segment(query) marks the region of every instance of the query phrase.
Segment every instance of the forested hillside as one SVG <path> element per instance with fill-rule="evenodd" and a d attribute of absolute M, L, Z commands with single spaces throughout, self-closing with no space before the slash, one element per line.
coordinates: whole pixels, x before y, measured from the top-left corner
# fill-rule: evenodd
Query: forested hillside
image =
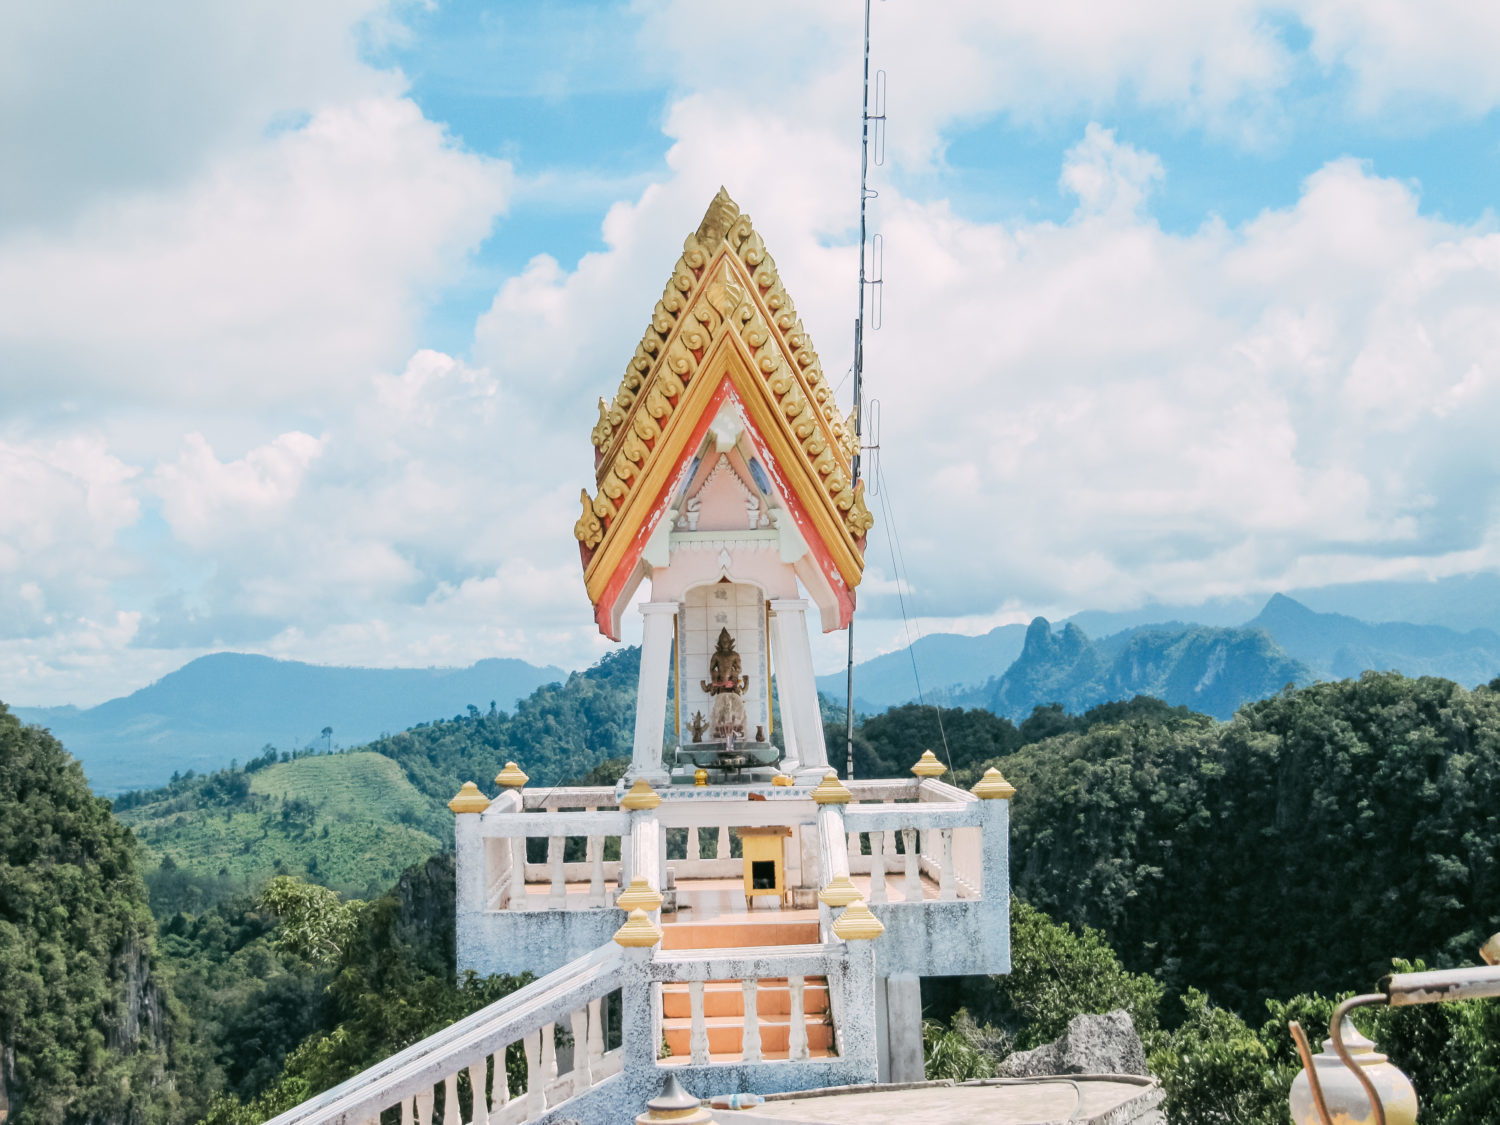
<path fill-rule="evenodd" d="M 159 790 L 125 792 L 114 806 L 159 864 L 148 875 L 154 901 L 179 910 L 197 910 L 234 895 L 252 893 L 274 874 L 298 875 L 359 898 L 377 895 L 406 868 L 451 845 L 452 819 L 445 805 L 465 780 L 488 784 L 507 759 L 521 761 L 535 785 L 551 785 L 587 774 L 604 761 L 630 755 L 639 651 L 631 647 L 609 654 L 592 668 L 536 690 L 511 712 L 473 708 L 466 714 L 422 725 L 344 753 L 268 751 L 240 767 L 178 778 Z"/>
<path fill-rule="evenodd" d="M 0 1118 L 12 1125 L 86 1120 L 103 1124 L 177 1120 L 178 1098 L 166 1077 L 171 1004 L 153 951 L 153 924 L 131 834 L 111 816 L 108 802 L 91 796 L 80 767 L 48 733 L 22 724 L 0 703 Z"/>
<path fill-rule="evenodd" d="M 1004 1051 L 1049 1039 L 1070 1013 L 1124 1004 L 1135 1015 L 1169 1091 L 1172 1122 L 1278 1123 L 1294 1064 L 1284 1026 L 1289 1011 L 1313 1027 L 1339 992 L 1368 988 L 1395 958 L 1472 963 L 1475 944 L 1500 926 L 1500 685 L 1469 690 L 1447 681 L 1376 674 L 1288 691 L 1245 707 L 1228 723 L 1144 696 L 1071 715 L 1060 706 L 1037 707 L 1018 724 L 985 711 L 906 706 L 863 720 L 855 734 L 859 776 L 903 775 L 923 749 L 933 748 L 966 786 L 993 762 L 1019 789 L 1012 803 L 1016 970 L 1011 977 L 950 982 L 931 994 L 933 1064 L 983 1073 Z M 51 736 L 0 714 L 0 799 L 12 814 L 0 821 L 0 1050 L 11 1125 L 208 1120 L 215 1125 L 250 1125 L 516 986 L 513 980 L 453 982 L 451 824 L 444 805 L 463 779 L 487 780 L 507 757 L 520 761 L 539 785 L 578 779 L 629 747 L 636 653 L 626 650 L 523 701 L 513 714 L 477 711 L 333 756 L 267 753 L 245 765 L 119 800 L 146 845 L 131 838 Z M 1500 1030 L 1500 1005 L 1382 1016 L 1377 1032 L 1418 1082 L 1436 1124 L 1476 1125 L 1500 1088 L 1491 1032 Z M 319 945 L 296 939 L 309 931 L 337 936 Z"/>
<path fill-rule="evenodd" d="M 1058 916 L 1101 929 L 1131 969 L 1151 972 L 1176 992 L 1195 984 L 1242 1013 L 1254 1011 L 1268 997 L 1370 986 L 1396 956 L 1438 963 L 1471 962 L 1477 942 L 1500 927 L 1500 687 L 1469 690 L 1445 680 L 1369 672 L 1358 680 L 1319 684 L 1246 706 L 1226 725 L 1198 715 L 1128 716 L 1029 745 L 997 763 L 1019 790 L 1013 809 L 1012 885 L 1025 900 Z"/>

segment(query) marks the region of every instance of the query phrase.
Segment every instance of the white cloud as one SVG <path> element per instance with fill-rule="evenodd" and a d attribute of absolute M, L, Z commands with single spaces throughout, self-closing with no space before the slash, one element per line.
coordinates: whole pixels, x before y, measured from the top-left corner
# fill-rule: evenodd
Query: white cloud
<path fill-rule="evenodd" d="M 55 440 L 0 440 L 0 638 L 35 637 L 74 626 L 75 621 L 89 615 L 113 616 L 109 585 L 127 573 L 132 565 L 117 554 L 118 535 L 138 521 L 141 508 L 133 486 L 139 470 L 115 457 L 96 436 L 77 435 Z"/>
<path fill-rule="evenodd" d="M 1312 31 L 1311 53 L 1326 67 L 1344 66 L 1355 76 L 1357 105 L 1364 113 L 1400 113 L 1410 108 L 1402 102 L 1414 95 L 1430 108 L 1441 102 L 1470 114 L 1484 114 L 1500 103 L 1500 73 L 1494 65 L 1496 43 L 1500 43 L 1500 6 L 1463 0 L 1427 0 L 1419 5 L 1400 0 L 1304 0 L 1297 5 L 1299 17 Z"/>
<path fill-rule="evenodd" d="M 397 95 L 402 87 L 400 76 L 371 68 L 357 57 L 361 31 L 378 32 L 389 0 L 260 0 L 253 4 L 205 4 L 190 0 L 154 0 L 146 4 L 121 4 L 103 0 L 63 0 L 45 4 L 17 3 L 0 6 L 0 168 L 0 229 L 65 228 L 79 209 L 122 192 L 158 190 L 194 177 L 210 162 L 257 144 L 269 130 L 344 101 Z"/>
<path fill-rule="evenodd" d="M 607 211 L 602 250 L 571 264 L 543 254 L 498 288 L 467 361 L 420 348 L 423 306 L 461 271 L 510 194 L 509 166 L 466 151 L 404 96 L 401 77 L 360 63 L 353 39 L 384 6 L 354 0 L 232 16 L 178 13 L 201 55 L 168 43 L 171 66 L 120 86 L 121 114 L 141 119 L 138 165 L 94 159 L 104 135 L 69 102 L 48 118 L 31 98 L 51 81 L 34 65 L 0 71 L 0 151 L 27 152 L 42 121 L 56 122 L 71 144 L 7 190 L 32 211 L 0 233 L 0 381 L 36 425 L 0 449 L 0 543 L 0 609 L 26 626 L 0 645 L 0 698 L 94 701 L 221 643 L 305 659 L 378 664 L 456 663 L 494 654 L 579 663 L 598 653 L 571 533 L 578 487 L 590 478 L 595 398 L 611 394 L 682 243 L 721 181 L 757 220 L 836 385 L 850 362 L 858 6 L 668 4 L 640 12 L 649 55 L 680 86 L 666 111 L 667 173 Z M 882 185 L 874 216 L 886 239 L 886 327 L 869 341 L 869 389 L 884 401 L 883 462 L 924 628 L 978 629 L 1041 612 L 1269 590 L 1281 584 L 1467 569 L 1499 562 L 1495 449 L 1484 424 L 1500 406 L 1500 234 L 1425 216 L 1415 188 L 1340 159 L 1309 176 L 1297 201 L 1234 227 L 1212 220 L 1184 235 L 1154 223 L 1150 195 L 1173 171 L 1133 141 L 1120 104 L 1155 106 L 1185 124 L 1252 141 L 1277 129 L 1299 66 L 1279 27 L 1305 19 L 1319 63 L 1354 75 L 1363 113 L 1410 93 L 1480 111 L 1498 97 L 1481 51 L 1489 17 L 1441 7 L 1443 35 L 1407 32 L 1398 6 L 1341 3 L 955 3 L 877 6 L 875 52 L 893 76 L 891 145 L 899 170 L 927 173 L 925 196 Z M 1060 184 L 1079 204 L 1065 222 L 974 222 L 943 201 L 942 146 L 955 127 L 996 114 L 1043 122 L 1084 111 L 1097 116 L 1060 161 Z M 882 524 L 876 524 L 861 637 L 899 640 Z M 71 167 L 78 188 L 43 201 L 36 184 Z M 39 57 L 58 32 L 32 29 L 9 49 Z M 187 118 L 163 129 L 153 81 Z M 157 25 L 110 14 L 124 44 Z M 92 45 L 65 72 L 96 66 Z"/>
<path fill-rule="evenodd" d="M 0 309 L 0 341 L 12 357 L 7 378 L 16 393 L 220 407 L 252 406 L 292 401 L 305 406 L 331 393 L 348 393 L 362 378 L 409 355 L 426 297 L 461 271 L 466 254 L 484 238 L 504 201 L 508 170 L 503 164 L 462 152 L 407 99 L 375 98 L 321 111 L 304 126 L 224 158 L 179 191 L 143 195 L 91 209 L 66 235 L 24 234 L 0 240 L 0 288 L 11 296 Z"/>
<path fill-rule="evenodd" d="M 1164 170 L 1159 157 L 1116 141 L 1114 131 L 1090 122 L 1083 139 L 1066 152 L 1059 184 L 1078 198 L 1080 209 L 1085 213 L 1134 212 L 1140 209 L 1155 184 L 1164 178 Z"/>

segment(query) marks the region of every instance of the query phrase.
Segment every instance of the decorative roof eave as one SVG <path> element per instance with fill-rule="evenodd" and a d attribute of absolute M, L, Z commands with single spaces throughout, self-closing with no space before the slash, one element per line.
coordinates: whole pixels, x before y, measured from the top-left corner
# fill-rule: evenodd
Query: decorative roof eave
<path fill-rule="evenodd" d="M 575 525 L 592 600 L 601 586 L 595 575 L 601 557 L 616 565 L 630 541 L 637 539 L 649 511 L 640 504 L 640 492 L 655 498 L 663 451 L 681 444 L 668 439 L 686 418 L 698 420 L 684 405 L 715 354 L 732 338 L 753 377 L 741 391 L 747 403 L 760 402 L 777 423 L 763 428 L 782 431 L 787 440 L 775 452 L 780 463 L 800 466 L 796 475 L 822 495 L 810 508 L 830 510 L 834 518 L 818 533 L 843 542 L 854 568 L 839 566 L 850 588 L 858 584 L 863 568 L 862 545 L 873 520 L 865 506 L 862 485 L 850 485 L 854 440 L 852 428 L 839 417 L 813 347 L 765 247 L 749 221 L 721 188 L 698 230 L 685 241 L 685 248 L 612 402 L 600 401 L 600 419 L 593 432 L 598 492 L 581 494 L 582 515 Z"/>
<path fill-rule="evenodd" d="M 643 575 L 642 555 L 661 518 L 670 518 L 670 502 L 706 438 L 714 417 L 727 401 L 739 406 L 746 418 L 746 434 L 771 478 L 774 489 L 801 533 L 819 577 L 816 587 L 827 586 L 828 605 L 813 584 L 808 585 L 824 610 L 825 629 L 845 627 L 854 609 L 853 590 L 863 571 L 861 546 L 842 533 L 841 512 L 812 478 L 815 472 L 794 458 L 795 435 L 752 370 L 748 352 L 732 333 L 719 342 L 683 395 L 677 414 L 686 423 L 665 430 L 651 463 L 624 500 L 614 527 L 623 533 L 603 541 L 596 550 L 585 554 L 585 581 L 601 634 L 618 639 L 618 611 Z"/>

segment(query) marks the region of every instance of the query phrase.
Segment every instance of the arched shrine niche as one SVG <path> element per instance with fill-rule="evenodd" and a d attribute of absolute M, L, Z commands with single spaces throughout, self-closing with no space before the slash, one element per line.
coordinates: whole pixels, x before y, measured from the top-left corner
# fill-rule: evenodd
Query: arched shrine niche
<path fill-rule="evenodd" d="M 688 588 L 680 604 L 677 626 L 677 656 L 675 674 L 676 721 L 681 761 L 710 768 L 724 765 L 727 757 L 743 755 L 746 765 L 774 764 L 780 754 L 771 746 L 774 730 L 769 689 L 771 670 L 768 624 L 769 605 L 761 588 L 753 583 L 724 579 Z"/>

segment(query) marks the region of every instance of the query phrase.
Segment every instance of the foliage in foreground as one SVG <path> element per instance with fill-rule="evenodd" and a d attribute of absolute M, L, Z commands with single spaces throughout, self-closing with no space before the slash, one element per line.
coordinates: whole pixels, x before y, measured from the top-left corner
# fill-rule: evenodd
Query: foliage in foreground
<path fill-rule="evenodd" d="M 470 973 L 455 986 L 454 915 L 454 875 L 452 855 L 439 855 L 406 871 L 391 893 L 370 903 L 339 902 L 330 892 L 289 879 L 272 881 L 261 901 L 278 914 L 277 946 L 329 966 L 334 974 L 328 988 L 328 1022 L 287 1054 L 283 1068 L 264 1090 L 249 1099 L 224 1094 L 213 1103 L 206 1118 L 208 1125 L 254 1125 L 305 1100 L 510 993 L 530 978 L 502 976 L 481 979 Z"/>
<path fill-rule="evenodd" d="M 1248 1019 L 1270 998 L 1369 986 L 1395 957 L 1421 958 L 1440 965 L 1468 962 L 1477 943 L 1500 926 L 1500 690 L 1486 686 L 1470 691 L 1448 681 L 1368 672 L 1360 680 L 1319 684 L 1247 706 L 1226 725 L 1201 716 L 1129 717 L 1036 743 L 997 763 L 1019 790 L 1013 805 L 1012 879 L 1019 894 L 1051 915 L 1102 930 L 1127 967 L 1157 976 L 1174 995 L 1196 986 Z"/>
<path fill-rule="evenodd" d="M 964 978 L 961 997 L 966 1005 L 946 1019 L 930 1018 L 923 1022 L 927 1078 L 963 1081 L 991 1076 L 1005 1055 L 1057 1039 L 1074 1015 L 1124 1009 L 1130 1013 L 1148 1051 L 1150 1069 L 1163 1085 L 1168 1125 L 1286 1125 L 1289 1088 L 1301 1065 L 1287 1027 L 1290 1020 L 1299 1020 L 1316 1051 L 1327 1030 L 1336 1000 L 1310 993 L 1265 1003 L 1260 1022 L 1251 1023 L 1192 988 L 1170 1007 L 1171 1031 L 1159 1026 L 1162 989 L 1153 979 L 1126 971 L 1098 933 L 1057 923 L 1019 902 L 1012 908 L 1013 972 L 1009 977 Z M 1361 1028 L 1411 1078 L 1418 1094 L 1423 1125 L 1494 1125 L 1500 1103 L 1500 1001 L 1473 1001 L 1422 1007 L 1361 1009 L 1356 1018 Z M 1395 971 L 1421 970 L 1426 965 L 1396 962 Z M 940 1008 L 943 996 L 928 1009 Z"/>
<path fill-rule="evenodd" d="M 45 730 L 24 726 L 0 703 L 0 979 L 0 1103 L 8 1099 L 10 1125 L 61 1125 L 76 1122 L 153 1122 L 173 1120 L 177 1102 L 171 1086 L 164 1082 L 172 1002 L 156 971 L 150 916 L 130 834 L 110 816 L 109 802 L 91 796 L 81 768 Z"/>

